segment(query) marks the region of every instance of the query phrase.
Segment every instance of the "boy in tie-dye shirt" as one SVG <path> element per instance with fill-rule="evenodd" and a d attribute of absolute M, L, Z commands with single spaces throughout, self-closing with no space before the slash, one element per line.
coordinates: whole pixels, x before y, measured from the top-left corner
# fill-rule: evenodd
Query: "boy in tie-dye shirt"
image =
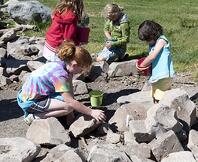
<path fill-rule="evenodd" d="M 19 105 L 23 110 L 25 115 L 25 121 L 29 126 L 35 118 L 42 118 L 55 117 L 62 116 L 70 114 L 71 115 L 74 110 L 93 117 L 98 121 L 104 121 L 106 117 L 105 116 L 103 110 L 92 109 L 82 104 L 73 98 L 72 80 L 73 74 L 81 73 L 83 71 L 90 68 L 92 61 L 91 57 L 88 52 L 88 51 L 81 47 L 76 47 L 71 43 L 65 43 L 60 47 L 58 54 L 59 58 L 63 61 L 49 62 L 32 72 L 24 84 L 19 92 L 17 97 L 17 101 Z"/>

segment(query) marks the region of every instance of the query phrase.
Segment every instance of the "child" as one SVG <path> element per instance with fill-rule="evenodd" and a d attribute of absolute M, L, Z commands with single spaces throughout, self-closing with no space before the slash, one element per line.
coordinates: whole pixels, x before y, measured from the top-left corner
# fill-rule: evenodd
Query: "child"
<path fill-rule="evenodd" d="M 127 46 L 128 41 L 129 43 L 130 30 L 129 23 L 127 15 L 122 12 L 120 8 L 117 4 L 107 4 L 104 8 L 104 15 L 107 20 L 105 23 L 104 28 L 104 32 L 106 39 L 106 41 L 105 46 L 103 50 L 97 54 L 96 61 L 105 61 L 103 60 L 110 62 L 117 60 L 115 59 L 120 59 L 120 60 L 124 58 Z"/>
<path fill-rule="evenodd" d="M 152 66 L 152 72 L 151 76 L 149 80 L 152 85 L 152 95 L 154 103 L 156 103 L 163 97 L 164 91 L 171 89 L 172 82 L 172 78 L 174 74 L 173 63 L 170 48 L 170 44 L 166 37 L 163 35 L 163 31 L 162 26 L 155 22 L 153 21 L 147 20 L 140 24 L 138 31 L 138 35 L 140 40 L 145 41 L 149 44 L 149 54 L 141 64 L 139 69 L 141 72 L 141 68 L 147 67 L 147 66 L 151 64 Z"/>
<path fill-rule="evenodd" d="M 92 109 L 85 106 L 73 98 L 72 81 L 73 74 L 80 73 L 85 70 L 90 68 L 92 61 L 91 57 L 88 52 L 88 51 L 81 47 L 76 47 L 71 43 L 64 43 L 58 52 L 58 56 L 62 61 L 49 62 L 44 65 L 31 73 L 30 77 L 26 81 L 19 92 L 17 97 L 17 101 L 19 105 L 23 110 L 25 114 L 25 121 L 29 126 L 33 120 L 37 118 L 41 118 L 56 117 L 72 114 L 73 110 L 75 110 L 82 113 L 93 117 L 98 121 L 104 121 L 106 117 L 105 116 L 103 110 Z"/>
<path fill-rule="evenodd" d="M 43 52 L 43 56 L 49 61 L 55 61 L 59 60 L 59 59 L 56 53 L 57 47 L 58 47 L 62 44 L 64 40 L 69 41 L 71 41 L 75 43 L 75 45 L 79 45 L 80 43 L 77 39 L 77 24 L 81 19 L 84 8 L 83 0 L 60 0 L 58 4 L 56 6 L 52 15 L 52 22 L 46 33 L 46 40 Z"/>

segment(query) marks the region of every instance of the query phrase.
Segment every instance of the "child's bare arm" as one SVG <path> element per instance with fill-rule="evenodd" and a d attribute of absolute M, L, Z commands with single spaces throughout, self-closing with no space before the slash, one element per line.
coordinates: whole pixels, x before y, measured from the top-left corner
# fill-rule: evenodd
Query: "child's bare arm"
<path fill-rule="evenodd" d="M 141 63 L 140 67 L 146 67 L 151 64 L 154 59 L 155 59 L 162 49 L 167 43 L 164 39 L 161 39 L 158 41 L 157 42 L 154 49 L 149 55 L 149 57 L 148 55 L 142 63 Z"/>
<path fill-rule="evenodd" d="M 98 121 L 105 121 L 106 119 L 106 115 L 105 117 L 104 111 L 95 109 L 92 109 L 84 105 L 78 101 L 73 98 L 70 93 L 65 92 L 63 93 L 62 94 L 63 98 L 64 96 L 64 101 L 72 108 L 77 111 L 87 115 L 91 116 L 97 120 Z"/>
<path fill-rule="evenodd" d="M 105 36 L 109 41 L 111 39 L 111 35 L 110 32 L 106 31 L 104 31 Z"/>

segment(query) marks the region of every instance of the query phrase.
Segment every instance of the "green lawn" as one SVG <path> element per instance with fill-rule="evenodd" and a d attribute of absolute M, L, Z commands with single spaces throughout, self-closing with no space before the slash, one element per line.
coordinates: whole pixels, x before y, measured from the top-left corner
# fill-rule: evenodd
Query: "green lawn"
<path fill-rule="evenodd" d="M 198 5 L 197 0 L 118 0 L 112 1 L 119 4 L 124 7 L 124 11 L 128 14 L 131 24 L 131 38 L 130 42 L 128 46 L 128 53 L 131 55 L 139 55 L 147 50 L 147 45 L 139 40 L 138 41 L 137 31 L 139 24 L 146 19 L 150 19 L 155 21 L 161 24 L 164 28 L 165 34 L 169 39 L 172 45 L 172 50 L 174 62 L 174 66 L 177 71 L 181 71 L 190 70 L 194 72 L 194 76 L 198 77 L 198 58 Z M 87 47 L 91 54 L 98 51 L 102 48 L 104 42 L 103 29 L 104 18 L 101 15 L 101 11 L 105 4 L 111 1 L 103 0 L 96 1 L 90 0 L 84 0 L 86 9 L 90 17 L 90 26 L 91 30 L 90 37 L 90 41 Z M 53 0 L 41 0 L 39 1 L 53 8 L 57 1 Z M 37 34 L 41 36 L 44 36 L 46 26 L 50 23 L 44 25 L 40 25 L 41 30 Z"/>

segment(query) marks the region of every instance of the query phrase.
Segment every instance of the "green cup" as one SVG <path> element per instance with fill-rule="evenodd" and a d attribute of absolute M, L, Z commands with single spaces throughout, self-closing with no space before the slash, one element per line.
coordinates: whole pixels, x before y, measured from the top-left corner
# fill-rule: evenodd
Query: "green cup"
<path fill-rule="evenodd" d="M 97 107 L 102 105 L 103 98 L 103 94 L 105 94 L 101 91 L 97 90 L 93 90 L 89 93 L 90 97 L 90 100 L 92 108 L 93 107 Z"/>

